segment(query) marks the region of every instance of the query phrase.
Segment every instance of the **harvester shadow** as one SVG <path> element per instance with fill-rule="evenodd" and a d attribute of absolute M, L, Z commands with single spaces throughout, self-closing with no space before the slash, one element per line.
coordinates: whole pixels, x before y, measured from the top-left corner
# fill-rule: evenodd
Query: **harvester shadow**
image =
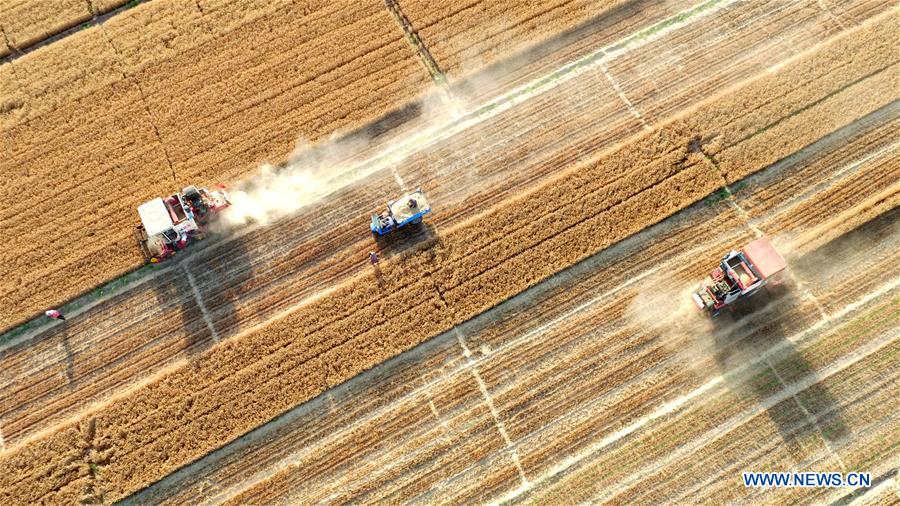
<path fill-rule="evenodd" d="M 196 264 L 196 280 L 219 336 L 222 339 L 235 334 L 241 330 L 241 320 L 237 312 L 239 300 L 253 288 L 254 272 L 253 258 L 261 256 L 266 245 L 265 241 L 257 241 L 259 251 L 251 252 L 248 246 L 250 239 L 246 236 L 219 240 L 206 256 L 206 261 Z"/>
<path fill-rule="evenodd" d="M 153 280 L 150 284 L 155 293 L 160 317 L 167 319 L 165 329 L 173 329 L 177 333 L 184 331 L 186 340 L 183 345 L 183 350 L 190 354 L 196 353 L 208 347 L 212 341 L 212 334 L 204 323 L 201 312 L 198 307 L 190 284 L 181 266 L 186 258 L 180 258 L 169 263 L 169 270 L 162 275 Z M 181 324 L 173 324 L 176 317 Z M 165 340 L 165 336 L 154 336 Z"/>
<path fill-rule="evenodd" d="M 398 229 L 391 233 L 384 236 L 373 235 L 377 248 L 377 253 L 380 260 L 392 257 L 402 253 L 431 248 L 435 245 L 439 245 L 441 241 L 436 229 L 433 225 L 428 222 L 424 222 Z"/>
<path fill-rule="evenodd" d="M 176 327 L 185 330 L 187 340 L 184 349 L 190 354 L 196 354 L 208 348 L 218 340 L 234 332 L 238 325 L 236 302 L 244 282 L 252 278 L 252 266 L 243 238 L 230 238 L 218 236 L 211 236 L 205 240 L 206 247 L 199 251 L 186 251 L 166 265 L 167 271 L 153 281 L 152 285 L 164 317 L 170 317 L 173 308 L 182 325 Z"/>
<path fill-rule="evenodd" d="M 798 464 L 814 456 L 806 446 L 822 444 L 822 439 L 809 435 L 819 431 L 827 446 L 847 436 L 848 431 L 842 419 L 838 404 L 827 388 L 822 384 L 816 371 L 790 339 L 799 330 L 791 325 L 803 302 L 795 286 L 785 283 L 764 290 L 736 304 L 733 311 L 726 312 L 713 320 L 716 361 L 726 381 L 727 387 L 740 397 L 751 397 L 764 407 L 767 415 L 777 428 L 789 454 Z M 797 384 L 810 384 L 805 388 L 799 388 Z"/>
<path fill-rule="evenodd" d="M 75 382 L 76 382 L 74 366 L 74 353 L 71 345 L 70 338 L 71 328 L 68 320 L 60 322 L 57 326 L 57 334 L 59 337 L 63 352 L 65 356 L 65 373 L 68 387 L 70 391 L 75 389 Z"/>

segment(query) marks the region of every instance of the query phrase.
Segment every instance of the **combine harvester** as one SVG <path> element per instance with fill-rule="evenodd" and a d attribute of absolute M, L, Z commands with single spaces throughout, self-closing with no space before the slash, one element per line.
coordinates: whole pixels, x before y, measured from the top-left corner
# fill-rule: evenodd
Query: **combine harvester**
<path fill-rule="evenodd" d="M 142 224 L 135 227 L 135 235 L 146 261 L 156 263 L 172 257 L 179 250 L 186 248 L 189 243 L 201 239 L 214 214 L 229 206 L 230 202 L 223 186 L 219 185 L 217 189 L 213 191 L 188 185 L 181 193 L 176 193 L 166 198 L 156 198 L 139 206 L 138 211 Z"/>
<path fill-rule="evenodd" d="M 373 214 L 370 227 L 372 233 L 378 236 L 383 236 L 395 230 L 405 226 L 421 223 L 424 215 L 431 212 L 430 204 L 420 188 L 396 200 L 388 202 L 386 211 L 380 214 Z"/>
<path fill-rule="evenodd" d="M 739 299 L 751 296 L 768 283 L 777 281 L 774 277 L 786 268 L 786 261 L 774 248 L 766 237 L 762 237 L 750 243 L 739 251 L 730 251 L 719 264 L 701 284 L 698 290 L 691 295 L 700 310 L 705 310 L 712 316 L 717 316 L 723 308 L 729 306 Z"/>

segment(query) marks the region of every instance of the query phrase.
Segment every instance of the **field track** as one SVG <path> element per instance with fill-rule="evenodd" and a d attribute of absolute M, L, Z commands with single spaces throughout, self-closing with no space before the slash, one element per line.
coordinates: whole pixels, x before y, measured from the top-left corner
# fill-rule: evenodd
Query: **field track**
<path fill-rule="evenodd" d="M 16 499 L 121 498 L 169 474 L 135 499 L 195 500 L 214 489 L 220 499 L 374 500 L 384 493 L 431 502 L 437 486 L 457 499 L 564 498 L 557 490 L 582 489 L 586 499 L 728 500 L 744 490 L 699 475 L 683 477 L 677 457 L 719 459 L 743 445 L 780 433 L 788 448 L 760 448 L 748 458 L 853 468 L 878 462 L 873 474 L 891 472 L 880 448 L 897 435 L 889 401 L 896 378 L 879 371 L 891 365 L 898 294 L 894 281 L 860 273 L 891 270 L 890 259 L 877 253 L 896 249 L 897 109 L 897 66 L 883 35 L 897 26 L 896 12 L 871 21 L 806 4 L 773 9 L 728 2 L 709 16 L 728 16 L 721 33 L 688 19 L 654 38 L 615 48 L 570 79 L 339 191 L 334 206 L 312 209 L 205 249 L 86 310 L 80 319 L 4 346 L 0 425 L 7 449 L 0 458 L 15 471 L 0 482 Z M 635 301 L 667 267 L 680 286 L 702 276 L 712 259 L 680 256 L 654 265 L 668 248 L 718 253 L 762 231 L 805 250 L 795 255 L 797 276 L 762 314 L 774 314 L 773 324 L 751 317 L 744 328 L 713 328 L 714 342 L 693 342 L 690 332 L 631 321 Z M 442 204 L 416 250 L 359 239 L 359 225 L 376 202 L 413 180 Z M 711 94 L 772 68 L 773 47 L 784 43 L 779 62 L 830 39 L 821 47 L 720 98 L 667 123 Z M 816 258 L 825 258 L 854 238 L 870 241 L 865 254 L 847 256 L 854 264 L 820 280 Z M 734 197 L 696 205 L 594 257 L 595 253 L 707 195 L 727 181 Z M 528 215 L 552 217 L 549 196 L 576 206 L 575 215 L 540 221 L 546 236 L 529 244 L 537 229 L 523 224 Z M 550 65 L 558 51 L 534 56 L 521 73 L 505 75 L 504 86 L 520 84 Z M 468 104 L 477 97 L 470 83 L 498 71 L 496 66 L 448 88 Z M 384 270 L 374 277 L 361 261 L 372 247 L 383 247 Z M 770 349 L 765 364 L 739 369 L 732 356 Z M 228 387 L 268 391 L 255 407 L 243 405 Z M 646 198 L 660 203 L 649 218 L 621 231 L 615 225 L 647 209 Z M 483 311 L 582 258 L 590 259 L 547 280 L 487 313 Z M 859 221 L 849 197 L 872 203 L 870 219 Z M 434 334 L 440 335 L 397 359 L 355 376 Z M 215 448 L 285 412 L 289 414 L 214 452 Z M 553 406 L 543 392 L 565 391 L 567 402 Z M 149 417 L 135 424 L 122 416 L 149 407 Z M 848 384 L 870 386 L 871 397 L 841 390 Z M 740 99 L 758 104 L 749 114 L 734 116 Z M 626 468 L 609 466 L 636 452 L 643 457 Z M 818 226 L 829 237 L 813 247 L 808 237 Z M 237 426 L 216 412 L 247 412 Z M 596 291 L 609 296 L 573 314 Z M 658 440 L 678 427 L 690 427 L 680 439 Z M 643 135 L 634 147 L 609 148 L 634 135 Z M 344 315 L 342 321 L 317 318 L 324 308 Z M 187 434 L 198 439 L 182 449 L 172 445 Z M 580 227 L 599 239 L 573 240 Z M 787 90 L 770 103 L 760 98 L 773 90 Z M 189 475 L 172 471 L 198 458 Z M 62 466 L 47 459 L 54 454 L 71 456 Z M 684 407 L 653 415 L 680 398 Z M 842 50 L 868 56 L 849 62 Z M 516 282 L 503 281 L 512 271 L 525 274 Z M 632 275 L 643 281 L 616 289 Z M 497 236 L 517 243 L 490 246 Z M 207 268 L 185 277 L 192 264 Z M 533 187 L 532 202 L 518 196 Z M 709 398 L 693 403 L 698 388 Z M 471 305 L 472 292 L 487 299 Z M 645 166 L 639 178 L 628 167 Z M 861 10 L 875 17 L 883 8 Z M 663 486 L 676 478 L 680 489 Z M 33 483 L 45 471 L 46 483 Z"/>

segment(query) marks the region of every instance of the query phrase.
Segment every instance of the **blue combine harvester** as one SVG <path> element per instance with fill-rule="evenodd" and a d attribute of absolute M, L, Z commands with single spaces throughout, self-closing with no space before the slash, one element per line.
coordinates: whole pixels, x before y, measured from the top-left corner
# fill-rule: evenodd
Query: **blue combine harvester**
<path fill-rule="evenodd" d="M 423 216 L 431 211 L 430 204 L 420 188 L 394 201 L 389 201 L 385 212 L 378 214 L 373 214 L 370 227 L 373 233 L 382 236 L 407 225 L 421 223 Z"/>

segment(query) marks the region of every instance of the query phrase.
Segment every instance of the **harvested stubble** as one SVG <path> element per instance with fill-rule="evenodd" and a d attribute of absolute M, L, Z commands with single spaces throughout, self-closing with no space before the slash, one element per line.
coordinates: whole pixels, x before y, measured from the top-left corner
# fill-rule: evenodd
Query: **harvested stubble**
<path fill-rule="evenodd" d="M 444 71 L 454 77 L 473 72 L 499 60 L 502 56 L 512 54 L 527 47 L 538 45 L 553 36 L 576 27 L 602 14 L 618 3 L 624 3 L 619 0 L 604 0 L 600 2 L 587 0 L 558 0 L 538 2 L 518 2 L 513 0 L 493 1 L 476 0 L 431 2 L 424 0 L 399 0 L 400 7 L 409 19 L 412 26 Z"/>
<path fill-rule="evenodd" d="M 871 418 L 845 415 L 845 409 L 872 402 L 868 409 L 881 409 L 882 403 L 869 397 L 890 395 L 892 348 L 896 349 L 900 344 L 888 344 L 897 317 L 898 299 L 888 296 L 880 303 L 860 308 L 851 319 L 836 318 L 831 326 L 810 334 L 809 325 L 819 321 L 818 313 L 811 303 L 805 304 L 803 312 L 813 318 L 796 328 L 797 308 L 781 314 L 775 338 L 764 327 L 754 330 L 751 339 L 776 340 L 782 345 L 779 351 L 770 346 L 773 355 L 743 372 L 711 363 L 712 375 L 721 374 L 723 382 L 705 395 L 702 403 L 691 403 L 689 409 L 652 421 L 634 438 L 588 457 L 552 483 L 544 493 L 583 500 L 598 492 L 613 490 L 624 484 L 614 499 L 626 502 L 655 502 L 680 499 L 671 495 L 711 478 L 716 482 L 695 490 L 706 498 L 692 497 L 688 502 L 728 502 L 747 497 L 738 481 L 720 479 L 740 472 L 734 468 L 753 464 L 777 467 L 780 460 L 830 458 L 821 436 L 829 437 L 825 422 L 811 423 L 808 415 L 800 411 L 793 397 L 785 392 L 786 384 L 796 388 L 799 381 L 819 380 L 816 376 L 830 369 L 836 372 L 797 392 L 796 399 L 818 420 L 833 414 L 849 423 L 856 421 L 868 424 Z M 729 346 L 730 351 L 740 347 L 755 354 L 762 348 L 741 338 Z M 846 428 L 854 437 L 852 441 L 842 440 L 841 446 L 856 447 L 859 430 Z M 860 360 L 861 350 L 878 347 L 880 342 L 883 348 Z M 791 428 L 789 445 L 784 443 L 779 431 Z M 723 489 L 727 490 L 728 496 L 709 500 Z M 672 454 L 686 449 L 691 451 L 674 460 Z M 833 294 L 844 292 L 842 284 L 832 287 Z M 686 461 L 695 462 L 695 466 L 683 466 Z M 585 496 L 571 497 L 573 490 Z M 721 474 L 710 476 L 709 469 Z M 880 449 L 868 454 L 877 456 Z"/>
<path fill-rule="evenodd" d="M 3 201 L 11 203 L 2 213 L 4 231 L 17 233 L 2 271 L 4 281 L 0 295 L 0 328 L 7 328 L 140 265 L 143 261 L 130 233 L 140 202 L 187 185 L 237 180 L 255 170 L 260 161 L 282 162 L 293 148 L 298 136 L 316 140 L 341 130 L 354 130 L 401 107 L 428 87 L 429 78 L 381 2 L 279 2 L 243 11 L 248 5 L 231 5 L 219 0 L 201 3 L 184 0 L 173 2 L 150 2 L 122 12 L 99 26 L 89 28 L 0 67 L 0 136 L 11 144 L 0 164 L 4 177 Z"/>
<path fill-rule="evenodd" d="M 74 500 L 77 487 L 67 478 L 59 453 L 71 450 L 71 444 L 59 439 L 79 425 L 96 427 L 93 443 L 109 455 L 100 472 L 107 500 L 120 499 L 245 432 L 387 358 L 397 354 L 499 302 L 539 280 L 704 197 L 724 180 L 693 151 L 699 141 L 716 138 L 741 140 L 750 132 L 769 126 L 780 132 L 791 122 L 778 120 L 801 112 L 815 114 L 819 107 L 832 107 L 826 97 L 846 97 L 841 116 L 831 124 L 847 123 L 879 105 L 837 93 L 850 81 L 870 95 L 893 101 L 899 90 L 885 87 L 875 71 L 890 65 L 896 56 L 890 43 L 897 14 L 892 12 L 836 39 L 679 117 L 629 144 L 579 166 L 540 187 L 447 232 L 438 245 L 428 245 L 381 269 L 380 281 L 368 272 L 266 327 L 228 341 L 200 355 L 192 364 L 171 370 L 138 389 L 122 395 L 53 433 L 46 433 L 4 454 L 1 460 L 12 471 L 0 477 L 6 501 Z M 837 81 L 804 79 L 810 67 L 844 68 Z M 744 174 L 758 170 L 771 162 L 768 155 L 744 160 Z M 487 265 L 462 260 L 498 243 L 495 256 L 482 258 Z M 798 142 L 810 143 L 823 131 L 792 131 Z M 765 90 L 793 87 L 796 91 L 771 101 Z M 861 47 L 870 55 L 861 66 L 853 64 Z M 529 230 L 532 235 L 527 243 L 516 230 Z M 545 221 L 545 227 L 531 226 L 536 216 Z M 708 153 L 716 154 L 717 143 L 707 144 Z"/>

